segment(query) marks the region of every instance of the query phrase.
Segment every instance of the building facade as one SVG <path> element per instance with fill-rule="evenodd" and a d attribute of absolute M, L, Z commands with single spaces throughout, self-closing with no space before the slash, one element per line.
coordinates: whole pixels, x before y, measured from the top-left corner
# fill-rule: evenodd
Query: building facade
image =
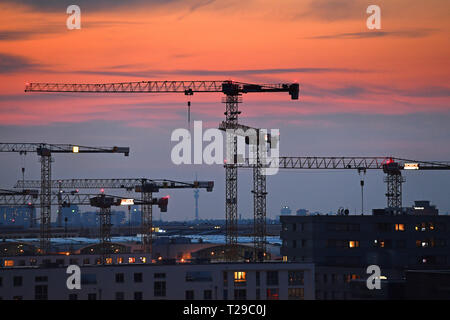
<path fill-rule="evenodd" d="M 374 215 L 322 215 L 300 216 L 281 216 L 282 229 L 281 233 L 282 245 L 280 252 L 284 261 L 315 263 L 315 298 L 320 299 L 345 299 L 364 298 L 380 296 L 380 291 L 369 292 L 365 283 L 369 275 L 366 270 L 369 265 L 379 265 L 387 290 L 383 296 L 394 296 L 390 293 L 398 291 L 394 289 L 399 281 L 403 281 L 406 269 L 450 269 L 450 216 L 433 214 L 433 208 L 428 209 L 426 214 L 417 214 L 422 210 L 420 206 L 414 213 L 398 215 L 391 215 L 378 209 Z"/>
<path fill-rule="evenodd" d="M 8 267 L 0 269 L 0 299 L 49 300 L 131 300 L 153 299 L 182 300 L 263 300 L 314 299 L 314 268 L 312 264 L 296 263 L 267 262 L 269 263 L 221 263 L 199 264 L 176 264 L 150 263 L 111 265 L 89 265 L 81 266 L 81 289 L 68 290 L 66 283 L 70 274 L 66 274 L 66 267 L 35 266 L 31 267 Z"/>

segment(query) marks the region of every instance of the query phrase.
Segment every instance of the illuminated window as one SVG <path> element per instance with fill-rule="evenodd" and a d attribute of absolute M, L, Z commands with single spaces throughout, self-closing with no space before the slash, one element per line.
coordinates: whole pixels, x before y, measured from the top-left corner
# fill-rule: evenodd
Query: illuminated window
<path fill-rule="evenodd" d="M 112 258 L 106 258 L 106 264 L 112 264 Z"/>
<path fill-rule="evenodd" d="M 277 288 L 270 288 L 268 289 L 267 290 L 267 300 L 278 300 L 279 298 L 279 289 Z"/>
<path fill-rule="evenodd" d="M 282 259 L 283 262 L 287 262 L 288 261 L 288 257 L 287 256 L 283 256 Z"/>
<path fill-rule="evenodd" d="M 288 271 L 288 285 L 292 286 L 295 285 L 303 285 L 304 283 L 304 272 L 300 270 L 301 271 Z"/>
<path fill-rule="evenodd" d="M 117 263 L 120 264 L 124 263 L 123 262 L 123 258 L 122 257 L 118 257 L 117 259 Z"/>
<path fill-rule="evenodd" d="M 14 265 L 14 261 L 12 260 L 4 260 L 4 266 L 7 267 L 13 267 Z"/>
<path fill-rule="evenodd" d="M 360 247 L 359 246 L 359 241 L 349 241 L 348 244 L 350 248 Z"/>
<path fill-rule="evenodd" d="M 245 283 L 246 281 L 246 272 L 234 272 L 234 282 L 237 283 Z"/>
<path fill-rule="evenodd" d="M 135 258 L 133 257 L 129 257 L 128 259 L 128 263 L 135 263 Z"/>
<path fill-rule="evenodd" d="M 302 288 L 289 288 L 288 291 L 288 299 L 291 300 L 303 300 L 304 298 L 304 289 Z"/>
<path fill-rule="evenodd" d="M 416 246 L 419 247 L 424 248 L 431 247 L 435 247 L 435 243 L 436 244 L 434 239 L 428 239 L 426 240 L 417 240 L 416 242 Z"/>
<path fill-rule="evenodd" d="M 418 231 L 434 231 L 435 229 L 435 227 L 433 223 L 429 223 L 423 222 L 415 226 L 415 230 Z"/>
<path fill-rule="evenodd" d="M 405 225 L 403 224 L 395 224 L 395 230 L 398 231 L 405 231 Z"/>
<path fill-rule="evenodd" d="M 146 263 L 147 260 L 146 257 L 140 257 L 140 259 L 142 263 Z"/>

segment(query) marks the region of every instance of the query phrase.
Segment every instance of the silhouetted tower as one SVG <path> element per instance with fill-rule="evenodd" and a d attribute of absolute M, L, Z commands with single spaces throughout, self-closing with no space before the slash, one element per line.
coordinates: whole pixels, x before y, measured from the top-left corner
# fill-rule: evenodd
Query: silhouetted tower
<path fill-rule="evenodd" d="M 199 219 L 199 209 L 198 204 L 199 194 L 199 190 L 197 189 L 194 190 L 195 207 L 195 221 L 198 221 Z"/>

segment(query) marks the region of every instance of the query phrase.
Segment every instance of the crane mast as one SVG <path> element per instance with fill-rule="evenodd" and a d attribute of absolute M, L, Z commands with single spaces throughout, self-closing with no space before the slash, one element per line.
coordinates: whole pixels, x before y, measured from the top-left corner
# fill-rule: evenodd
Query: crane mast
<path fill-rule="evenodd" d="M 242 94 L 252 93 L 275 92 L 288 92 L 292 100 L 298 100 L 299 96 L 299 83 L 257 84 L 246 83 L 229 80 L 222 81 L 148 81 L 109 83 L 87 84 L 49 83 L 26 83 L 25 92 L 65 92 L 88 93 L 183 93 L 187 95 L 204 92 L 219 92 L 226 95 L 222 101 L 225 105 L 225 118 L 224 125 L 225 129 L 236 127 L 240 113 L 238 105 L 242 102 Z M 237 181 L 238 177 L 237 170 L 237 137 L 227 132 L 226 161 L 224 165 L 225 171 L 225 206 L 226 228 L 226 251 L 225 256 L 228 261 L 234 261 L 238 259 L 237 250 L 238 227 L 237 222 L 238 215 L 237 198 Z"/>
<path fill-rule="evenodd" d="M 59 192 L 50 194 L 50 205 L 62 204 L 62 207 L 69 207 L 72 205 L 88 205 L 99 208 L 99 231 L 100 247 L 102 258 L 104 264 L 111 253 L 111 206 L 136 205 L 158 205 L 164 213 L 167 209 L 168 199 L 164 197 L 159 199 L 155 198 L 147 199 L 145 201 L 138 199 L 133 199 L 102 194 L 81 194 L 77 192 Z M 25 189 L 21 191 L 7 190 L 0 190 L 0 205 L 15 206 L 33 206 L 36 200 L 37 202 L 39 190 L 34 190 Z M 43 253 L 42 248 L 40 248 L 40 252 Z"/>
<path fill-rule="evenodd" d="M 206 189 L 207 192 L 212 192 L 214 185 L 214 181 L 202 181 L 182 182 L 173 180 L 163 179 L 133 178 L 117 178 L 113 179 L 69 179 L 51 180 L 51 188 L 58 188 L 59 190 L 66 189 L 124 189 L 130 191 L 134 191 L 141 194 L 141 241 L 144 253 L 152 253 L 153 225 L 153 212 L 152 205 L 153 193 L 157 193 L 162 189 Z M 18 180 L 14 188 L 39 188 L 42 182 L 38 180 Z M 60 200 L 59 206 L 62 206 Z"/>
<path fill-rule="evenodd" d="M 281 169 L 310 169 L 321 170 L 325 169 L 332 170 L 356 170 L 360 171 L 373 170 L 382 170 L 387 175 L 384 179 L 387 185 L 387 190 L 386 194 L 387 202 L 387 206 L 393 213 L 397 213 L 401 212 L 402 204 L 402 183 L 406 181 L 402 175 L 402 171 L 407 170 L 450 170 L 450 162 L 440 161 L 421 161 L 392 157 L 298 157 L 293 156 L 289 157 L 283 156 L 275 159 L 277 167 Z M 237 165 L 242 168 L 254 168 L 251 158 L 247 158 L 242 162 Z M 270 162 L 263 165 L 270 166 Z"/>
<path fill-rule="evenodd" d="M 129 147 L 97 147 L 83 146 L 68 144 L 29 143 L 0 143 L 0 152 L 17 152 L 21 154 L 25 154 L 29 152 L 36 152 L 39 157 L 40 155 L 41 169 L 40 200 L 40 248 L 42 253 L 46 253 L 50 249 L 51 229 L 51 164 L 53 161 L 52 154 L 57 153 L 119 153 L 129 156 Z"/>

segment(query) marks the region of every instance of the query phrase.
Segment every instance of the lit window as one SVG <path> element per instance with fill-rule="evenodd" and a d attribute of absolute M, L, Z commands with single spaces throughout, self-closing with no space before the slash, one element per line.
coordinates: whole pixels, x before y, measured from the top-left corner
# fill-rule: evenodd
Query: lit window
<path fill-rule="evenodd" d="M 288 291 L 288 299 L 291 300 L 303 300 L 304 298 L 304 289 L 302 288 L 289 288 Z"/>
<path fill-rule="evenodd" d="M 123 258 L 122 257 L 118 257 L 117 259 L 117 263 L 120 264 L 124 263 L 123 262 Z"/>
<path fill-rule="evenodd" d="M 133 257 L 129 257 L 128 262 L 129 263 L 135 263 L 135 258 Z"/>
<path fill-rule="evenodd" d="M 359 246 L 359 241 L 349 241 L 348 244 L 350 248 L 360 247 Z"/>
<path fill-rule="evenodd" d="M 13 267 L 14 265 L 14 261 L 12 260 L 4 260 L 4 266 L 7 267 Z"/>
<path fill-rule="evenodd" d="M 405 225 L 403 224 L 395 224 L 395 230 L 398 231 L 405 231 Z"/>
<path fill-rule="evenodd" d="M 279 289 L 277 288 L 270 288 L 268 289 L 267 290 L 267 300 L 278 300 L 279 298 Z"/>
<path fill-rule="evenodd" d="M 106 258 L 106 264 L 112 264 L 112 258 Z"/>
<path fill-rule="evenodd" d="M 146 263 L 147 260 L 146 257 L 141 257 L 140 259 L 142 263 Z"/>
<path fill-rule="evenodd" d="M 234 281 L 235 283 L 246 282 L 246 272 L 234 272 Z"/>

